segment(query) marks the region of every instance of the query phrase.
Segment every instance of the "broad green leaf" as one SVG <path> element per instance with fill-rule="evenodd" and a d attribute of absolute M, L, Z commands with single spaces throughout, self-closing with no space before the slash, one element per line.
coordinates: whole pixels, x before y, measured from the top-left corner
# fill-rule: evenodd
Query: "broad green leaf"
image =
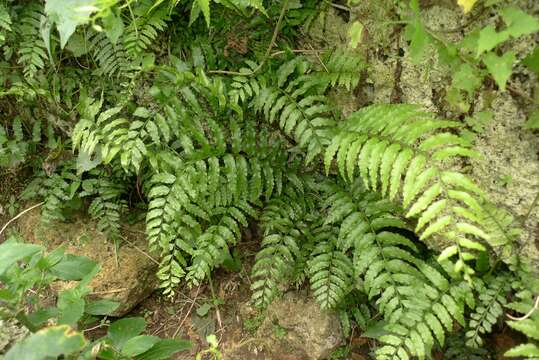
<path fill-rule="evenodd" d="M 97 0 L 72 0 L 68 1 L 62 0 L 46 0 L 45 11 L 50 21 L 56 24 L 60 37 L 60 44 L 62 49 L 63 49 L 68 40 L 75 31 L 76 27 L 88 23 L 91 14 L 99 9 L 94 6 L 97 4 Z"/>
<path fill-rule="evenodd" d="M 478 57 L 485 52 L 487 52 L 493 49 L 498 45 L 505 41 L 509 38 L 509 33 L 505 31 L 497 32 L 493 25 L 488 25 L 480 31 L 479 36 L 477 43 L 476 57 Z"/>
<path fill-rule="evenodd" d="M 535 73 L 539 75 L 539 46 L 536 46 L 532 53 L 527 56 L 527 57 L 523 59 L 522 63 Z"/>
<path fill-rule="evenodd" d="M 498 85 L 502 91 L 505 91 L 507 81 L 511 75 L 512 71 L 513 65 L 516 59 L 515 52 L 505 52 L 502 56 L 498 56 L 492 52 L 491 53 L 486 54 L 483 60 L 487 68 L 492 75 Z"/>
<path fill-rule="evenodd" d="M 106 299 L 102 299 L 90 303 L 85 305 L 85 313 L 92 315 L 99 316 L 110 315 L 119 307 L 120 303 L 110 300 Z"/>
<path fill-rule="evenodd" d="M 126 356 L 131 357 L 141 354 L 145 352 L 154 346 L 158 342 L 162 340 L 159 337 L 155 336 L 139 335 L 128 340 L 124 345 L 121 350 L 122 354 Z"/>
<path fill-rule="evenodd" d="M 110 11 L 108 15 L 102 19 L 103 23 L 104 31 L 106 35 L 111 42 L 114 46 L 118 41 L 124 31 L 124 24 L 120 16 L 116 15 L 114 11 Z"/>
<path fill-rule="evenodd" d="M 109 326 L 108 336 L 111 340 L 114 347 L 121 349 L 128 340 L 140 334 L 144 329 L 146 325 L 143 318 L 136 317 L 134 318 L 124 318 L 116 321 Z"/>
<path fill-rule="evenodd" d="M 80 320 L 84 313 L 85 306 L 85 302 L 82 298 L 83 294 L 75 288 L 75 289 L 66 290 L 61 292 L 58 297 L 58 323 L 61 324 L 71 325 L 74 326 Z"/>
<path fill-rule="evenodd" d="M 513 7 L 508 7 L 500 11 L 502 16 L 502 17 L 507 26 L 506 30 L 512 37 L 517 38 L 523 35 L 531 34 L 535 32 L 539 31 L 539 19 L 536 17 L 528 14 L 520 9 Z"/>
<path fill-rule="evenodd" d="M 65 259 L 64 259 L 53 267 L 51 269 L 51 273 L 59 278 L 63 280 L 80 280 L 92 272 L 95 267 L 97 263 L 88 258 L 83 256 L 79 256 L 68 254 Z"/>
<path fill-rule="evenodd" d="M 185 351 L 191 349 L 192 345 L 190 341 L 184 340 L 169 339 L 165 339 L 155 344 L 152 348 L 145 352 L 135 357 L 136 360 L 158 360 L 169 359 L 174 354 L 181 351 Z"/>
<path fill-rule="evenodd" d="M 86 341 L 81 333 L 75 331 L 67 325 L 62 325 L 58 326 L 50 327 L 38 331 L 19 343 L 16 343 L 5 356 L 5 360 L 42 360 L 52 358 L 56 358 L 62 355 L 66 356 L 81 351 L 86 345 Z"/>
<path fill-rule="evenodd" d="M 42 247 L 37 245 L 31 244 L 27 244 L 11 242 L 7 242 L 0 245 L 0 275 L 3 275 L 12 265 L 21 260 L 25 258 L 33 255 L 42 250 Z"/>
<path fill-rule="evenodd" d="M 471 97 L 480 86 L 482 81 L 482 78 L 476 68 L 473 67 L 467 63 L 462 63 L 454 75 L 452 82 L 452 86 L 458 89 L 463 90 L 467 92 Z"/>

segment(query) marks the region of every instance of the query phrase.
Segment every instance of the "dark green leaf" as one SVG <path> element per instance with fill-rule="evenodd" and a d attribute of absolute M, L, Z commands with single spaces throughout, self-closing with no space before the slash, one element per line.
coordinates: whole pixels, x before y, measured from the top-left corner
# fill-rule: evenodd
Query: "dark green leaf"
<path fill-rule="evenodd" d="M 136 360 L 156 360 L 169 359 L 173 354 L 182 351 L 190 350 L 192 345 L 190 341 L 184 340 L 169 339 L 165 339 L 157 343 L 149 350 L 135 357 Z"/>
<path fill-rule="evenodd" d="M 120 350 L 128 340 L 140 334 L 144 329 L 146 325 L 143 318 L 135 317 L 137 318 L 127 318 L 121 319 L 111 324 L 110 328 L 109 326 L 108 336 L 111 340 L 114 347 Z"/>

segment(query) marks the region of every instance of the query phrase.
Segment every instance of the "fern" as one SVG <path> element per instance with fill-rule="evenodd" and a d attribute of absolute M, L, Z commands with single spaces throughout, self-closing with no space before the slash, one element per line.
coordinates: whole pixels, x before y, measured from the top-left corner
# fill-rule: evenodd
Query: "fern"
<path fill-rule="evenodd" d="M 73 164 L 68 162 L 55 172 L 49 176 L 42 172 L 26 187 L 22 195 L 22 199 L 32 199 L 38 197 L 43 198 L 43 203 L 41 210 L 42 219 L 45 224 L 50 224 L 54 221 L 65 221 L 66 219 L 64 212 L 72 199 L 74 199 L 81 184 L 80 178 L 76 175 Z"/>
<path fill-rule="evenodd" d="M 19 58 L 17 62 L 24 66 L 23 71 L 25 78 L 33 78 L 39 70 L 44 68 L 47 58 L 46 48 L 40 32 L 40 25 L 43 18 L 43 6 L 35 3 L 32 3 L 24 7 L 19 20 L 20 23 L 17 27 L 18 35 L 20 38 L 20 45 L 18 49 Z"/>
<path fill-rule="evenodd" d="M 110 40 L 103 32 L 94 32 L 89 34 L 88 47 L 92 53 L 94 61 L 97 65 L 96 74 L 99 76 L 129 76 L 131 71 L 131 64 L 127 54 L 124 48 L 121 44 L 113 44 Z"/>
<path fill-rule="evenodd" d="M 489 216 L 484 207 L 484 192 L 462 172 L 451 170 L 451 166 L 457 157 L 473 157 L 477 156 L 464 139 L 451 132 L 460 126 L 458 122 L 438 120 L 412 105 L 373 105 L 354 113 L 344 122 L 326 150 L 324 159 L 325 169 L 328 174 L 336 156 L 340 176 L 349 180 L 354 179 L 358 171 L 367 188 L 375 191 L 392 200 L 397 198 L 406 210 L 406 218 L 417 218 L 416 231 L 422 240 L 427 240 L 436 236 L 441 237 L 443 251 L 440 261 L 456 255 L 455 270 L 462 272 L 467 280 L 475 272 L 466 262 L 476 258 L 476 251 L 486 251 L 484 243 L 496 246 L 507 244 L 494 241 L 485 221 Z"/>
<path fill-rule="evenodd" d="M 12 31 L 11 27 L 12 23 L 10 15 L 8 11 L 8 10 L 4 4 L 0 4 L 0 45 L 5 42 L 7 33 Z"/>
<path fill-rule="evenodd" d="M 309 283 L 310 281 L 313 296 L 323 309 L 335 308 L 345 297 L 352 287 L 354 276 L 352 261 L 342 250 L 337 247 L 337 233 L 336 229 L 328 226 L 321 226 L 313 232 L 315 247 L 311 254 L 308 263 Z"/>
<path fill-rule="evenodd" d="M 483 282 L 476 282 L 475 284 L 478 295 L 478 302 L 472 314 L 470 314 L 470 319 L 466 333 L 466 346 L 473 348 L 477 348 L 481 347 L 483 343 L 482 336 L 491 332 L 492 328 L 503 314 L 503 308 L 506 304 L 506 297 L 510 289 L 510 277 L 506 275 L 501 275 L 494 277 L 486 277 Z"/>
<path fill-rule="evenodd" d="M 517 280 L 513 283 L 513 287 L 516 292 L 514 300 L 506 306 L 515 311 L 515 313 L 522 314 L 522 316 L 515 316 L 510 320 L 507 321 L 507 325 L 516 330 L 523 333 L 527 337 L 528 341 L 509 350 L 503 355 L 507 357 L 528 358 L 535 359 L 539 357 L 539 313 L 536 311 L 539 303 L 539 282 L 536 273 L 527 261 L 521 261 L 513 268 L 517 276 Z"/>
<path fill-rule="evenodd" d="M 133 11 L 134 17 L 125 30 L 123 41 L 124 48 L 131 58 L 135 58 L 145 51 L 156 40 L 158 33 L 166 28 L 166 20 L 168 20 L 168 9 L 164 6 L 155 6 L 153 1 L 145 0 L 137 3 Z"/>
<path fill-rule="evenodd" d="M 304 190 L 290 184 L 283 189 L 282 195 L 271 199 L 265 207 L 260 217 L 261 225 L 264 231 L 264 237 L 261 244 L 261 248 L 257 255 L 251 274 L 253 281 L 251 286 L 253 303 L 260 308 L 267 307 L 279 292 L 279 286 L 291 281 L 290 276 L 293 272 L 295 263 L 301 258 L 300 243 L 306 241 L 303 233 L 309 228 L 308 215 L 315 205 L 304 197 Z"/>
<path fill-rule="evenodd" d="M 116 177 L 110 178 L 106 172 L 102 171 L 99 172 L 95 171 L 91 179 L 85 179 L 82 183 L 83 190 L 80 194 L 81 197 L 93 197 L 88 209 L 90 216 L 97 220 L 97 230 L 106 234 L 109 239 L 113 240 L 117 240 L 120 234 L 120 219 L 122 214 L 127 208 L 127 204 L 123 197 L 126 186 L 127 185 Z"/>

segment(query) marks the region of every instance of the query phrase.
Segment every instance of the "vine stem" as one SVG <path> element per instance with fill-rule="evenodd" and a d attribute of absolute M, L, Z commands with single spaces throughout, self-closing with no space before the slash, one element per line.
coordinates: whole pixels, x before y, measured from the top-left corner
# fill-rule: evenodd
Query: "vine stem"
<path fill-rule="evenodd" d="M 14 217 L 7 222 L 0 230 L 0 236 L 10 224 L 15 221 L 26 213 L 44 204 L 44 202 L 40 202 L 40 203 L 34 205 L 22 211 Z"/>
<path fill-rule="evenodd" d="M 539 294 L 536 298 L 534 305 L 529 311 L 528 313 L 521 317 L 514 317 L 509 314 L 506 314 L 507 317 L 512 320 L 517 321 L 521 321 L 525 320 L 531 316 L 539 307 Z"/>

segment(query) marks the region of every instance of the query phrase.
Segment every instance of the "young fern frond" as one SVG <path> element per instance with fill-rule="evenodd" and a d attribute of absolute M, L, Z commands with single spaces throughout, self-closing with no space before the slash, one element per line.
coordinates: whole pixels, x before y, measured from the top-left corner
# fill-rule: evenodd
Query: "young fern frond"
<path fill-rule="evenodd" d="M 480 348 L 483 344 L 482 336 L 491 332 L 492 328 L 504 313 L 503 307 L 507 304 L 506 298 L 511 286 L 511 278 L 505 274 L 495 276 L 485 277 L 484 282 L 478 280 L 474 283 L 478 297 L 474 311 L 470 316 L 470 319 L 466 333 L 466 345 L 473 348 Z"/>
<path fill-rule="evenodd" d="M 74 198 L 81 184 L 81 179 L 76 173 L 72 163 L 66 162 L 60 169 L 49 176 L 42 172 L 28 185 L 22 195 L 22 199 L 32 199 L 38 197 L 43 198 L 43 204 L 41 207 L 41 213 L 42 221 L 46 224 L 50 224 L 54 221 L 66 221 L 64 210 L 68 202 Z"/>
<path fill-rule="evenodd" d="M 473 157 L 477 155 L 464 138 L 452 133 L 461 123 L 436 119 L 414 105 L 374 105 L 362 109 L 352 115 L 342 124 L 326 150 L 324 161 L 326 173 L 330 171 L 335 157 L 339 174 L 345 179 L 353 180 L 358 172 L 366 187 L 392 200 L 398 199 L 404 209 L 408 218 L 417 218 L 416 232 L 420 235 L 420 239 L 428 242 L 434 237 L 441 237 L 443 244 L 442 260 L 456 255 L 455 269 L 469 279 L 475 271 L 466 262 L 476 258 L 476 251 L 486 251 L 484 243 L 490 243 L 492 237 L 483 220 L 488 217 L 483 207 L 484 193 L 474 182 L 461 172 L 451 170 L 451 166 L 457 157 Z"/>
<path fill-rule="evenodd" d="M 106 234 L 109 239 L 113 240 L 117 240 L 120 234 L 120 219 L 122 214 L 127 208 L 127 202 L 122 198 L 125 192 L 126 184 L 115 177 L 111 177 L 106 173 L 102 171 L 93 173 L 94 177 L 83 180 L 82 185 L 83 191 L 78 195 L 82 197 L 93 197 L 88 209 L 88 213 L 92 218 L 97 220 L 97 230 Z"/>

